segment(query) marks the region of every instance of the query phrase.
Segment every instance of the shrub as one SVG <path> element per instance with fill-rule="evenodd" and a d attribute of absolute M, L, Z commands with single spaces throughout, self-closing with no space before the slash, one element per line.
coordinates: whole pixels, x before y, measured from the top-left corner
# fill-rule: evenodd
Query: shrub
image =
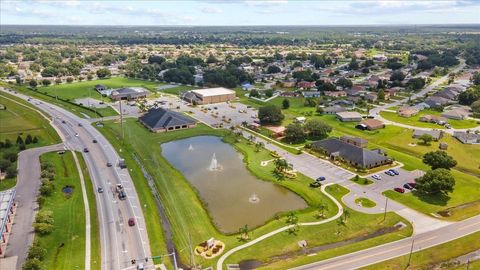
<path fill-rule="evenodd" d="M 6 178 L 13 178 L 17 176 L 17 169 L 12 165 L 10 166 L 6 169 Z"/>
<path fill-rule="evenodd" d="M 22 270 L 43 270 L 44 268 L 40 260 L 35 258 L 30 259 L 26 260 L 22 267 Z"/>
<path fill-rule="evenodd" d="M 32 136 L 29 134 L 28 134 L 25 140 L 25 144 L 27 144 L 27 145 L 31 143 L 32 143 Z"/>

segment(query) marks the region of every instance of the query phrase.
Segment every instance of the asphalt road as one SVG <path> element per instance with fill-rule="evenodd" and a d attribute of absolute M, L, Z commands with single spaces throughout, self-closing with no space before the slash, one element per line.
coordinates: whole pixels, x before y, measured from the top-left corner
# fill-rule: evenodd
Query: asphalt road
<path fill-rule="evenodd" d="M 413 237 L 382 245 L 337 257 L 294 268 L 296 270 L 318 269 L 327 270 L 337 270 L 356 269 L 394 258 L 404 255 L 409 254 L 411 249 L 415 252 L 451 241 L 476 232 L 480 230 L 480 215 L 475 217 L 459 222 L 431 231 L 420 234 Z"/>
<path fill-rule="evenodd" d="M 64 148 L 63 144 L 59 144 L 43 147 L 30 149 L 20 152 L 18 160 L 18 171 L 15 200 L 17 203 L 17 209 L 14 226 L 8 244 L 5 257 L 17 256 L 17 262 L 16 269 L 21 269 L 26 258 L 29 247 L 32 244 L 34 236 L 34 230 L 32 226 L 38 207 L 36 199 L 38 194 L 38 190 L 41 184 L 40 179 L 41 170 L 40 167 L 39 156 L 48 152 L 60 150 Z"/>
<path fill-rule="evenodd" d="M 30 103 L 47 113 L 53 118 L 52 123 L 61 134 L 65 145 L 68 149 L 81 151 L 85 148 L 89 149 L 89 153 L 83 153 L 95 191 L 99 187 L 103 187 L 106 192 L 102 193 L 95 192 L 99 222 L 101 249 L 102 269 L 123 269 L 132 267 L 131 260 L 134 259 L 145 264 L 147 268 L 152 268 L 151 259 L 148 263 L 144 262 L 144 257 L 151 257 L 150 248 L 142 210 L 131 178 L 127 169 L 120 169 L 117 165 L 120 158 L 112 146 L 89 122 L 59 107 L 31 98 Z M 126 200 L 119 200 L 114 188 L 118 184 L 123 184 L 127 196 Z M 28 96 L 19 93 L 7 92 L 28 101 Z M 128 218 L 135 218 L 137 224 L 132 227 L 128 226 Z M 105 166 L 107 162 L 111 162 L 114 166 L 110 167 Z M 92 143 L 95 138 L 99 143 Z"/>

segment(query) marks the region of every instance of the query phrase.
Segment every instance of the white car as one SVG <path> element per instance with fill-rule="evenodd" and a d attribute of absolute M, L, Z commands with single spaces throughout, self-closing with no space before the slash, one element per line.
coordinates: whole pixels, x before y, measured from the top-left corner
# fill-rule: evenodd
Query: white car
<path fill-rule="evenodd" d="M 79 137 L 79 134 L 77 133 L 75 133 L 75 137 Z"/>
<path fill-rule="evenodd" d="M 372 175 L 372 178 L 376 180 L 381 180 L 381 176 L 377 174 L 373 174 L 375 175 Z"/>

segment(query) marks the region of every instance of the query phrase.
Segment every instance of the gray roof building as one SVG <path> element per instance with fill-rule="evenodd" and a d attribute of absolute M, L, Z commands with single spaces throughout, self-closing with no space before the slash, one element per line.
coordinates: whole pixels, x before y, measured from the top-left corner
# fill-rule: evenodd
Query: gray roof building
<path fill-rule="evenodd" d="M 139 116 L 139 121 L 149 129 L 154 132 L 162 132 L 175 130 L 188 128 L 196 126 L 196 121 L 190 117 L 177 112 L 172 111 L 162 108 L 156 108 L 154 109 L 150 109 L 147 113 L 140 117 Z"/>
<path fill-rule="evenodd" d="M 470 132 L 469 133 L 460 131 L 455 131 L 453 135 L 456 138 L 461 142 L 465 144 L 480 144 L 480 134 L 477 134 Z"/>
<path fill-rule="evenodd" d="M 432 136 L 434 140 L 438 140 L 443 137 L 443 132 L 440 130 L 425 130 L 415 129 L 412 136 L 414 138 L 418 138 L 423 135 L 426 134 L 430 135 Z"/>
<path fill-rule="evenodd" d="M 330 106 L 323 109 L 323 113 L 326 114 L 336 114 L 338 112 L 343 112 L 348 111 L 345 108 L 339 105 L 333 105 L 335 106 Z"/>
<path fill-rule="evenodd" d="M 125 88 L 122 88 L 114 90 L 111 93 L 111 99 L 116 100 L 122 100 L 126 99 L 129 100 L 141 98 L 146 98 L 149 93 L 149 91 L 141 87 L 129 87 Z"/>
<path fill-rule="evenodd" d="M 392 161 L 389 157 L 379 154 L 378 151 L 374 151 L 359 147 L 336 138 L 331 138 L 323 140 L 312 143 L 312 149 L 325 153 L 332 159 L 339 157 L 355 167 L 366 168 L 372 168 L 391 163 Z"/>

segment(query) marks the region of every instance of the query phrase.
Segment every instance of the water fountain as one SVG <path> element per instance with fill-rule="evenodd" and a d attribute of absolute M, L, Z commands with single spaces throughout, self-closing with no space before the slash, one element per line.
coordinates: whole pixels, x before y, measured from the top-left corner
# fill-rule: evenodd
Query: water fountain
<path fill-rule="evenodd" d="M 189 151 L 193 151 L 194 149 L 191 143 L 188 148 Z"/>
<path fill-rule="evenodd" d="M 249 198 L 248 201 L 251 203 L 259 203 L 260 201 L 259 197 L 255 194 L 257 193 L 253 193 Z"/>
<path fill-rule="evenodd" d="M 220 171 L 222 169 L 221 165 L 219 165 L 217 160 L 216 157 L 215 153 L 214 152 L 209 168 L 210 171 Z"/>

